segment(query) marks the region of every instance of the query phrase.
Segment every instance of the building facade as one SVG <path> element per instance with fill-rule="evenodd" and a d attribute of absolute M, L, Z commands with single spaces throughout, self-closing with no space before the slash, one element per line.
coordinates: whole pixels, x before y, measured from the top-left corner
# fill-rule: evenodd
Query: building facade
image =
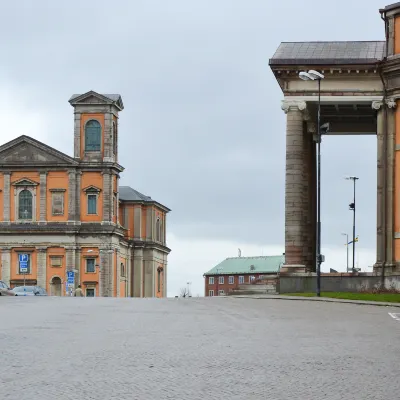
<path fill-rule="evenodd" d="M 219 264 L 203 275 L 205 279 L 205 297 L 223 296 L 228 294 L 235 289 L 238 289 L 239 285 L 248 284 L 258 280 L 266 280 L 270 277 L 276 277 L 285 260 L 285 255 L 280 256 L 239 257 L 227 258 Z"/>
<path fill-rule="evenodd" d="M 120 176 L 124 169 L 118 162 L 118 113 L 124 109 L 120 95 L 104 95 L 91 91 L 85 94 L 72 96 L 69 102 L 74 107 L 74 157 L 69 156 L 28 136 L 22 136 L 0 147 L 0 244 L 1 258 L 0 279 L 13 287 L 24 284 L 37 285 L 46 289 L 49 294 L 59 296 L 69 295 L 79 283 L 87 296 L 128 297 L 165 297 L 167 289 L 167 257 L 170 251 L 166 244 L 166 217 L 170 209 L 129 187 L 119 185 Z"/>
<path fill-rule="evenodd" d="M 286 113 L 286 120 L 285 239 L 286 264 L 281 271 L 287 273 L 309 273 L 315 271 L 316 261 L 316 163 L 317 103 L 321 102 L 321 126 L 330 123 L 329 135 L 377 135 L 377 227 L 376 231 L 377 249 L 374 273 L 382 275 L 400 272 L 400 210 L 399 206 L 400 190 L 400 109 L 398 105 L 400 98 L 400 2 L 378 10 L 384 23 L 385 41 L 336 42 L 282 42 L 270 61 L 270 66 L 283 92 L 282 110 Z M 319 82 L 300 80 L 299 72 L 316 70 L 325 77 Z"/>

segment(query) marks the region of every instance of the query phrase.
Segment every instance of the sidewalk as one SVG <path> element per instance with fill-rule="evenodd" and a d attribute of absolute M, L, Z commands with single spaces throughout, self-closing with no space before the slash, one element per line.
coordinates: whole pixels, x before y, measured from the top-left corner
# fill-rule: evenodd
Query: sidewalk
<path fill-rule="evenodd" d="M 309 301 L 341 303 L 345 303 L 361 305 L 386 306 L 384 307 L 396 307 L 400 308 L 400 303 L 382 302 L 355 300 L 340 299 L 323 297 L 305 297 L 295 296 L 273 295 L 237 295 L 235 296 L 227 296 L 225 297 L 242 298 L 262 299 L 269 300 L 267 299 L 278 300 L 305 301 Z"/>

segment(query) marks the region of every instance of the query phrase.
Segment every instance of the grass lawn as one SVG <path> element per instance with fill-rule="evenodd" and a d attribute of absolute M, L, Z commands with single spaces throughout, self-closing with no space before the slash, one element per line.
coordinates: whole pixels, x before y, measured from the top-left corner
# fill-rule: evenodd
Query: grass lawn
<path fill-rule="evenodd" d="M 384 302 L 389 302 L 400 303 L 400 294 L 384 293 L 377 294 L 367 293 L 358 293 L 336 292 L 321 292 L 321 297 L 336 298 L 340 299 L 357 300 L 373 301 Z M 317 295 L 314 293 L 288 293 L 281 295 L 290 296 L 313 297 Z"/>

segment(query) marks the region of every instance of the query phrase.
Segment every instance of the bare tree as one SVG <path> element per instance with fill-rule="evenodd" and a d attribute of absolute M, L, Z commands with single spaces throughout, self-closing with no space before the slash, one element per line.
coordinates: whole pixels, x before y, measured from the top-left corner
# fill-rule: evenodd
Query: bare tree
<path fill-rule="evenodd" d="M 184 298 L 189 296 L 189 292 L 187 288 L 181 288 L 180 291 L 180 297 L 183 297 Z"/>

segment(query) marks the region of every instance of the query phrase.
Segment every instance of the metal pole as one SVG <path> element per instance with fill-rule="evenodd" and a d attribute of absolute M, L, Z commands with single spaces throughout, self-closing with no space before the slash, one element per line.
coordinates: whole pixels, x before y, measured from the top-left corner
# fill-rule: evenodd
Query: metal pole
<path fill-rule="evenodd" d="M 318 101 L 317 136 L 317 264 L 316 268 L 317 278 L 317 297 L 320 297 L 321 281 L 321 223 L 320 219 L 321 187 L 321 157 L 320 150 L 321 136 L 320 132 L 321 104 L 321 79 L 318 79 Z"/>
<path fill-rule="evenodd" d="M 353 212 L 353 273 L 355 270 L 355 230 L 355 224 L 356 206 L 356 197 L 355 199 L 356 193 L 356 179 L 354 176 L 353 180 L 354 184 L 354 190 L 353 201 L 354 205 Z"/>
<path fill-rule="evenodd" d="M 347 240 L 346 246 L 347 250 L 347 266 L 346 271 L 348 274 L 349 268 L 349 245 L 348 234 L 346 234 Z"/>

